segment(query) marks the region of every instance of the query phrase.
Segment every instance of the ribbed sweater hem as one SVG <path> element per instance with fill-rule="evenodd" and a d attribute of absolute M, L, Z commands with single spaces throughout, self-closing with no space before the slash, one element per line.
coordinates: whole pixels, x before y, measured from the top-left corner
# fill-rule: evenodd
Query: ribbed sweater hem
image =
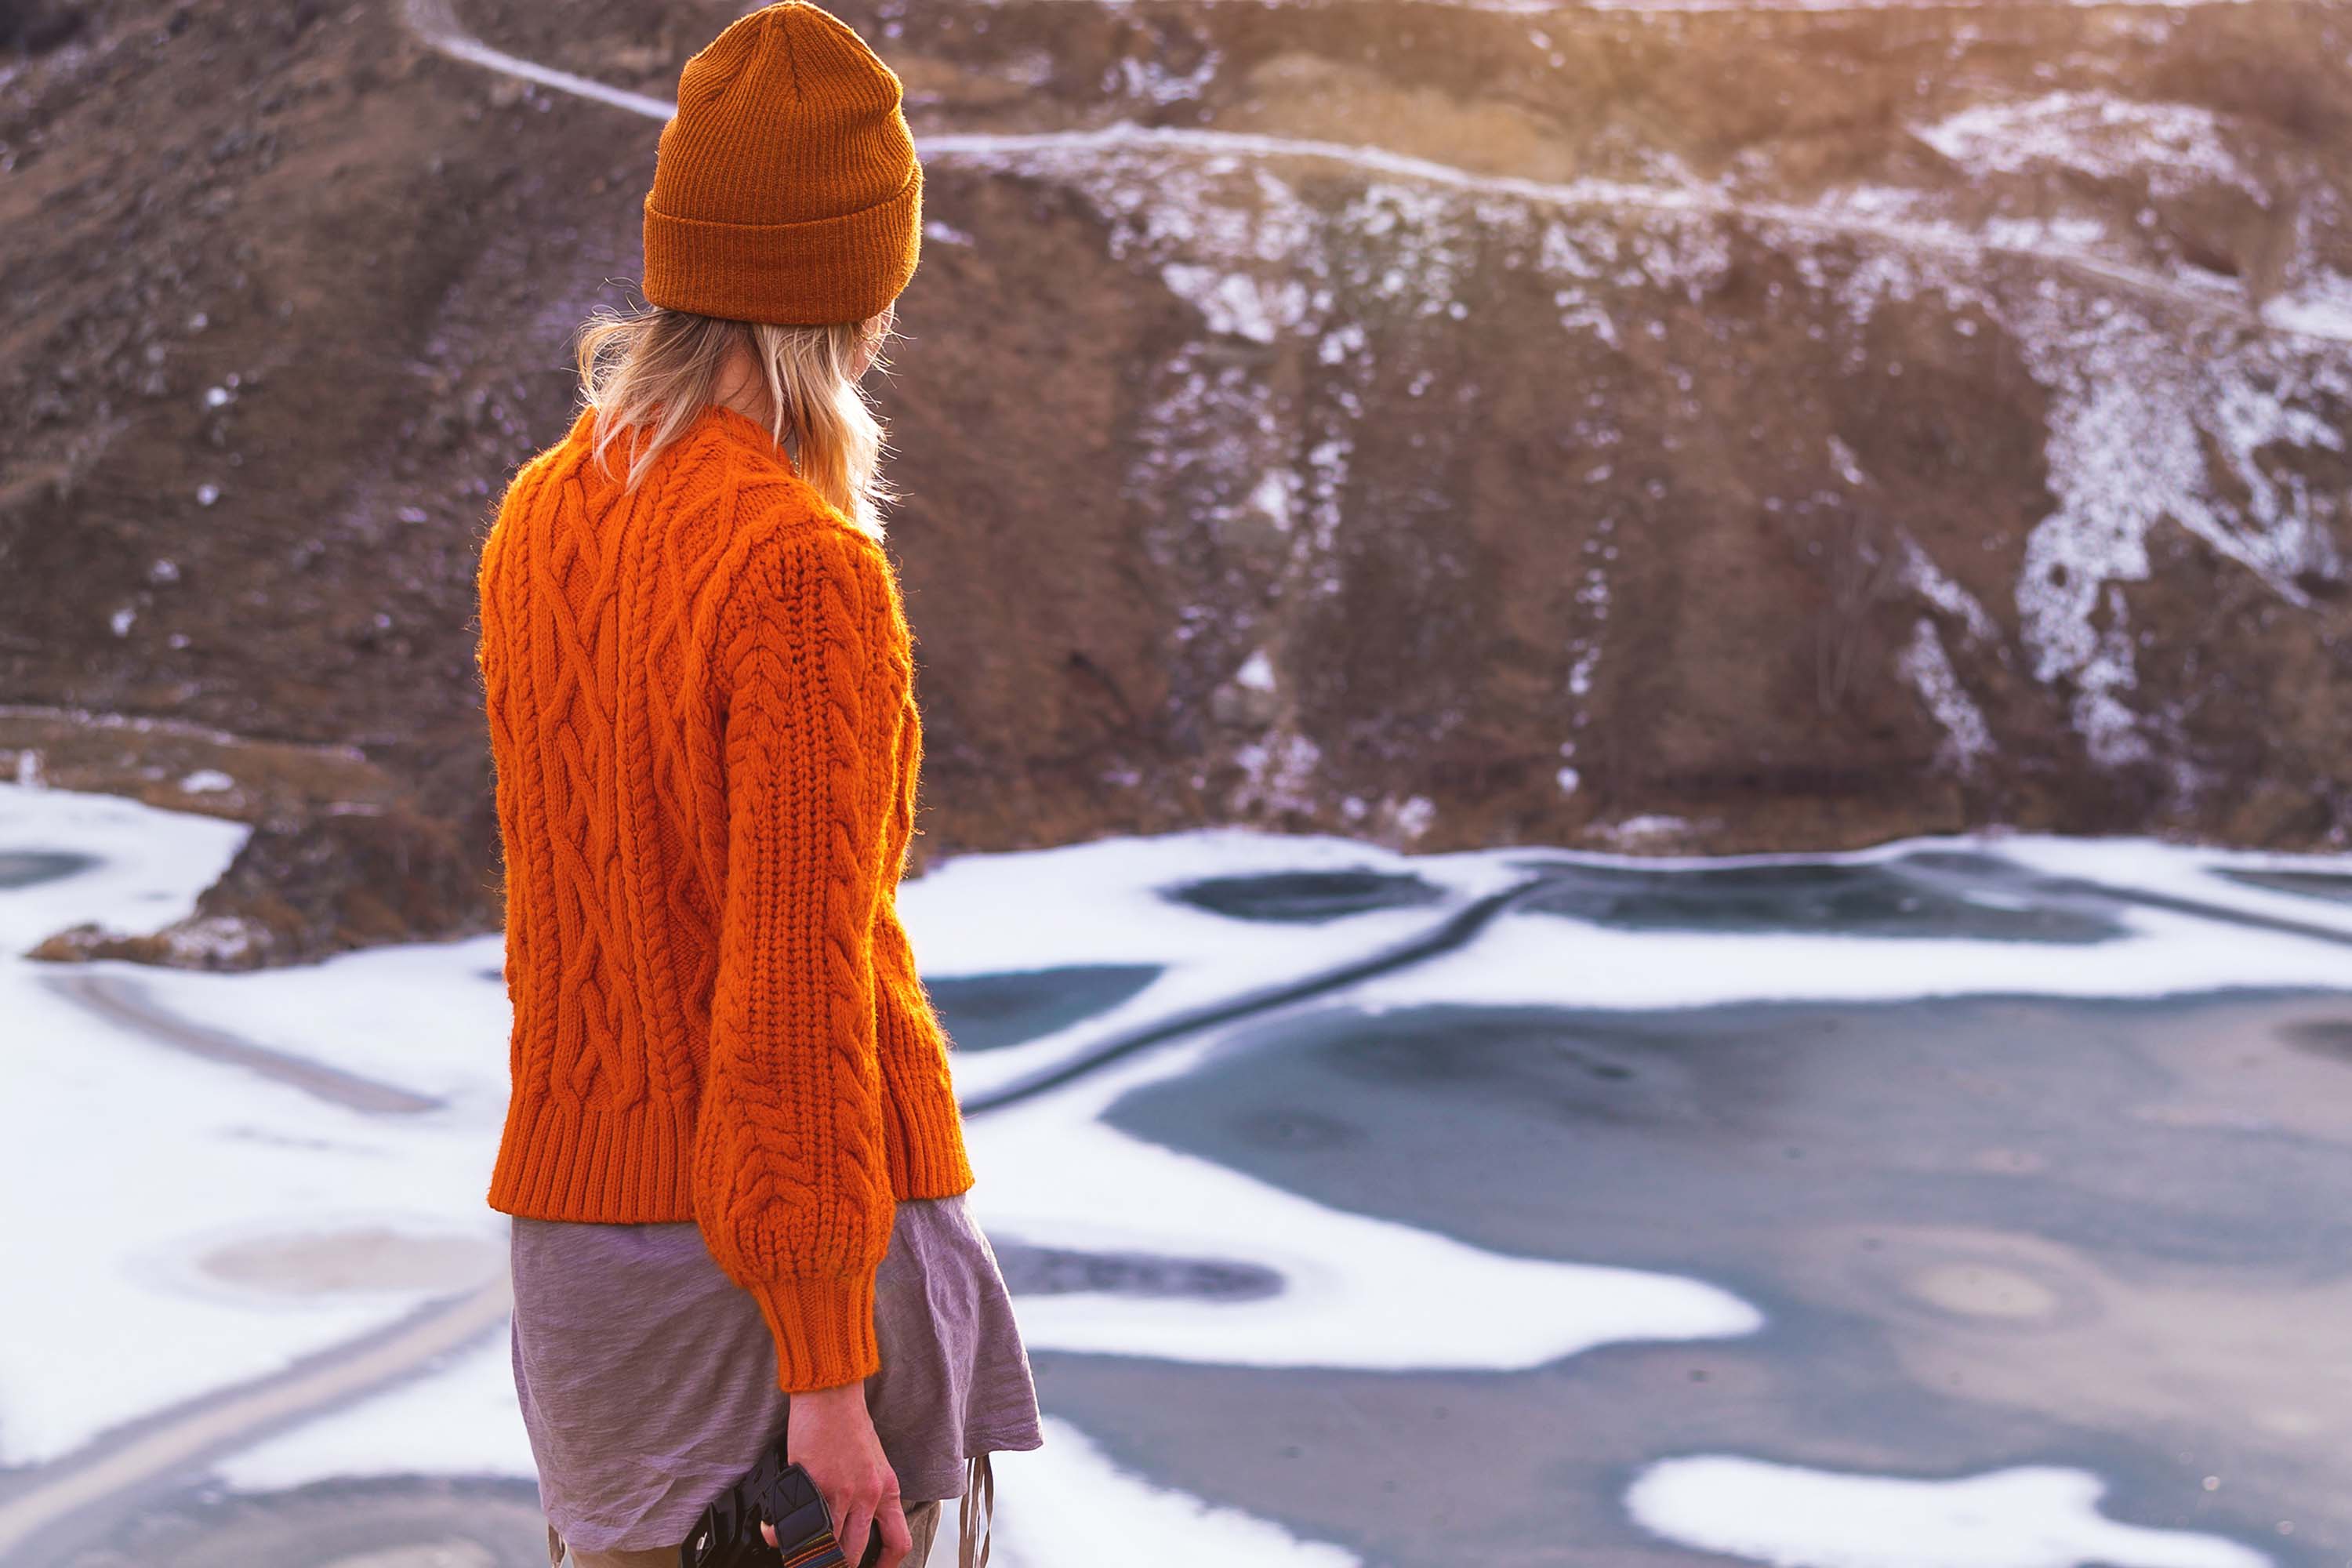
<path fill-rule="evenodd" d="M 622 1224 L 667 1222 L 694 1217 L 691 1184 L 692 1110 L 652 1096 L 623 1109 L 550 1096 L 510 1102 L 488 1195 L 489 1207 L 522 1218 Z"/>
<path fill-rule="evenodd" d="M 616 1224 L 673 1223 L 696 1219 L 691 1182 L 692 1110 L 649 1098 L 624 1110 L 551 1098 L 511 1102 L 488 1190 L 488 1207 L 513 1216 L 562 1221 Z M 953 1102 L 905 1112 L 895 1100 L 885 1103 L 885 1152 L 894 1198 L 898 1201 L 959 1196 L 975 1184 Z M 920 1130 L 928 1126 L 948 1130 L 926 1138 Z"/>

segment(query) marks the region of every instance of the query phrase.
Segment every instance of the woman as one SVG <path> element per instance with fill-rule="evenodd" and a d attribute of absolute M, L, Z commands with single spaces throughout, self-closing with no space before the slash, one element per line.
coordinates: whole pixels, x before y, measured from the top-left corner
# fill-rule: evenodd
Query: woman
<path fill-rule="evenodd" d="M 480 649 L 506 866 L 512 1095 L 488 1198 L 513 1219 L 514 1369 L 550 1526 L 551 1561 L 587 1568 L 670 1568 L 699 1512 L 782 1432 L 829 1504 L 851 1563 L 877 1531 L 883 1564 L 924 1563 L 946 1498 L 961 1497 L 966 1563 L 985 1526 L 990 1452 L 1040 1446 L 1034 1385 L 993 1253 L 962 1205 L 972 1182 L 940 1029 L 894 906 L 912 828 L 921 745 L 909 631 L 879 526 L 881 432 L 857 384 L 877 358 L 919 255 L 921 184 L 896 77 L 835 17 L 797 0 L 742 18 L 686 66 L 645 211 L 645 312 L 591 323 L 580 353 L 587 405 L 566 438 L 522 468 L 483 547 Z"/>

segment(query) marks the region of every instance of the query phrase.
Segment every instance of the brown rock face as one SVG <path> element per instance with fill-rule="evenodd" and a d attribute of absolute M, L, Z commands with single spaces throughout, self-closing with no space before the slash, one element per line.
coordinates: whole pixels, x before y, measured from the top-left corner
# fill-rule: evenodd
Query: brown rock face
<path fill-rule="evenodd" d="M 1987 823 L 2307 845 L 2345 841 L 2352 405 L 2352 27 L 2326 5 L 1528 12 L 1430 4 L 845 4 L 838 8 L 901 68 L 929 170 L 929 237 L 884 396 L 908 502 L 895 520 L 931 731 L 924 840 L 937 853 L 1231 820 L 1435 847 L 1507 841 L 1748 848 L 1831 845 Z M 155 794 L 172 758 L 88 717 L 128 714 L 198 733 L 267 830 L 205 911 L 262 931 L 244 962 L 495 921 L 496 849 L 471 650 L 477 545 L 507 474 L 570 417 L 567 335 L 590 308 L 623 300 L 657 124 L 639 109 L 509 74 L 486 49 L 656 99 L 731 12 L 715 5 L 202 5 L 112 0 L 0 15 L 0 756 L 57 782 Z"/>

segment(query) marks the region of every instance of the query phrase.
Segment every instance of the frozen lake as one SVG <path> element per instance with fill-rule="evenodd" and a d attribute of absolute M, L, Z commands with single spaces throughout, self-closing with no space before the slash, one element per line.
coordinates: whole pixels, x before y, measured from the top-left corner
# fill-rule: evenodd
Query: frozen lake
<path fill-rule="evenodd" d="M 901 897 L 950 1034 L 979 1184 L 971 1197 L 1013 1283 L 1049 1422 L 1047 1447 L 999 1461 L 998 1563 L 1308 1564 L 1776 1563 L 1799 1568 L 2223 1568 L 2352 1563 L 2352 1510 L 2336 1483 L 2352 1424 L 2352 861 L 1996 835 L 1817 858 L 1654 862 L 1528 848 L 1412 858 L 1345 840 L 1212 832 L 948 862 Z M 145 931 L 179 918 L 241 842 L 237 827 L 101 799 L 0 786 L 0 1142 L 16 1259 L 0 1288 L 0 1563 L 531 1565 L 545 1560 L 504 1339 L 502 1219 L 481 1204 L 505 1093 L 505 1012 L 496 938 L 371 952 L 305 970 L 234 976 L 32 965 L 14 954 L 80 921 Z"/>

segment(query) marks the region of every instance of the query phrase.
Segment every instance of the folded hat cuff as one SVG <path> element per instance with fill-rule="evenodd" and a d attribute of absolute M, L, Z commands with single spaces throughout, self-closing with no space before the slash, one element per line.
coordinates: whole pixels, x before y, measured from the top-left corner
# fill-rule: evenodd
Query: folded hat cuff
<path fill-rule="evenodd" d="M 655 306 L 718 317 L 782 325 L 817 325 L 860 321 L 879 314 L 910 281 L 919 254 L 922 177 L 919 164 L 903 188 L 880 204 L 838 216 L 794 224 L 751 225 L 701 221 L 662 213 L 647 199 L 644 216 L 645 296 Z"/>

